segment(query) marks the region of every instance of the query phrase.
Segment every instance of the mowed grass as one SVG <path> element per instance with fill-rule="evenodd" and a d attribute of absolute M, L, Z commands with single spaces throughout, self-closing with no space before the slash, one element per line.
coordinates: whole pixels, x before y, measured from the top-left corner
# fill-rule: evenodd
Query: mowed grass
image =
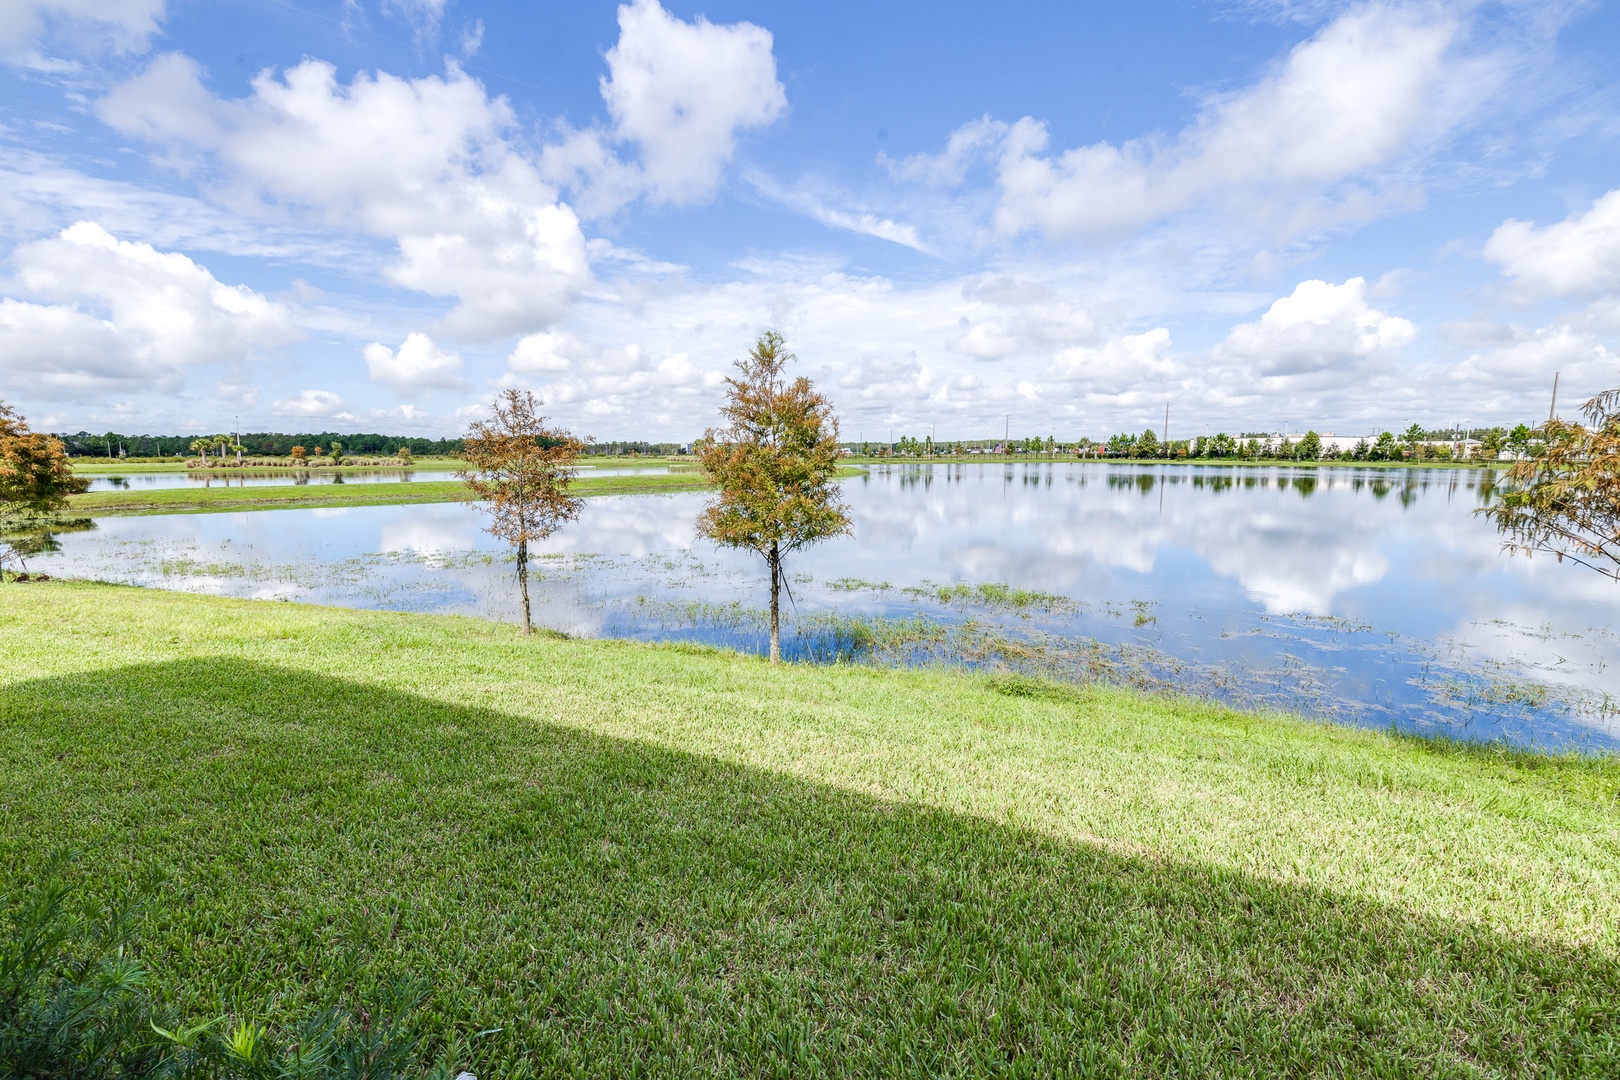
<path fill-rule="evenodd" d="M 97 516 L 226 512 L 258 510 L 417 504 L 458 501 L 467 498 L 467 487 L 458 480 L 379 483 L 196 487 L 91 492 L 70 497 L 69 513 Z M 584 497 L 702 490 L 706 485 L 700 474 L 656 474 L 597 477 L 587 475 L 573 481 L 571 492 Z"/>
<path fill-rule="evenodd" d="M 1620 1074 L 1620 767 L 1611 759 L 1553 758 L 1410 739 L 1131 693 L 951 672 L 785 665 L 702 648 L 517 636 L 511 627 L 472 620 L 223 600 L 86 583 L 0 586 L 0 861 L 11 884 L 26 883 L 54 847 L 76 846 L 85 888 L 103 890 L 156 863 L 170 874 L 141 936 L 157 990 L 198 1017 L 228 1009 L 272 1020 L 362 998 L 378 980 L 404 972 L 432 978 L 429 1030 L 474 1032 L 478 1076 L 1535 1076 Z"/>

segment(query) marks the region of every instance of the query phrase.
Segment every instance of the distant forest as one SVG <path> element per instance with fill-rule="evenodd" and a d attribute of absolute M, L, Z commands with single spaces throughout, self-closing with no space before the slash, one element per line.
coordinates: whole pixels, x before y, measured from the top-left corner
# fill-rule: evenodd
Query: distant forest
<path fill-rule="evenodd" d="M 459 454 L 462 447 L 462 439 L 429 439 L 416 437 L 325 432 L 291 434 L 269 433 L 242 433 L 239 441 L 245 454 L 253 455 L 286 456 L 295 445 L 311 449 L 317 445 L 325 447 L 337 440 L 350 455 L 393 455 L 404 445 L 416 456 Z M 115 433 L 94 434 L 82 432 L 58 435 L 71 456 L 108 457 L 156 457 L 182 455 L 191 456 L 190 446 L 194 440 L 213 437 L 218 433 L 153 436 Z"/>
<path fill-rule="evenodd" d="M 290 434 L 270 433 L 242 433 L 240 443 L 245 454 L 260 456 L 286 456 L 295 445 L 312 451 L 315 446 L 329 447 L 334 441 L 341 443 L 346 454 L 362 456 L 394 455 L 404 445 L 415 457 L 456 455 L 462 451 L 463 439 L 430 439 L 421 437 L 326 432 Z M 135 435 L 112 432 L 97 435 L 82 431 L 76 434 L 58 434 L 71 457 L 157 457 L 183 455 L 191 456 L 190 446 L 196 439 L 211 438 L 215 434 L 165 435 Z M 589 453 L 611 455 L 664 455 L 685 452 L 682 444 L 633 441 L 611 441 L 592 444 Z"/>

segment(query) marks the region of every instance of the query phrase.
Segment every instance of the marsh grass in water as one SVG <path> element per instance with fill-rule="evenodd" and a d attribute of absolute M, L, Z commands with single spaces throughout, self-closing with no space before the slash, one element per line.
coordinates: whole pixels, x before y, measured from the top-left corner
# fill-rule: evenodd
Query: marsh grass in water
<path fill-rule="evenodd" d="M 1076 608 L 1074 600 L 1064 596 L 1016 587 L 1001 583 L 968 583 L 964 582 L 941 584 L 926 581 L 902 590 L 908 596 L 921 600 L 932 600 L 945 605 L 979 606 L 1007 610 L 1037 610 L 1049 613 L 1066 613 Z"/>
<path fill-rule="evenodd" d="M 1376 726 L 1388 726 L 1396 715 L 1389 699 L 1346 700 L 1318 664 L 1285 649 L 1267 663 L 1201 662 L 1141 641 L 1110 641 L 1019 623 L 1008 625 L 986 617 L 950 618 L 926 611 L 889 616 L 820 609 L 791 615 L 784 628 L 784 655 L 801 662 L 952 668 L 1012 673 L 1056 684 L 1113 686 L 1155 694 L 1183 695 L 1216 700 L 1241 708 L 1297 710 L 1316 716 L 1355 715 Z M 1603 719 L 1598 712 L 1613 705 L 1571 690 L 1511 677 L 1500 665 L 1468 670 L 1437 658 L 1433 666 L 1410 680 L 1428 704 L 1409 716 L 1420 730 L 1473 738 L 1478 721 L 1517 718 L 1525 744 L 1540 745 L 1533 717 L 1553 709 L 1564 715 Z M 768 623 L 765 610 L 742 602 L 664 601 L 642 594 L 631 604 L 631 624 L 655 627 L 658 635 L 686 635 L 752 649 Z M 1331 633 L 1349 633 L 1355 626 L 1329 619 L 1272 617 L 1273 633 L 1285 638 L 1302 629 Z M 1140 625 L 1156 622 L 1149 604 L 1139 603 L 1111 613 Z M 931 589 L 911 592 L 932 600 L 938 595 Z M 1366 644 L 1339 647 L 1372 649 Z"/>
<path fill-rule="evenodd" d="M 844 577 L 829 582 L 828 588 L 835 592 L 847 592 L 870 591 L 878 592 L 890 590 L 894 587 L 887 581 L 878 582 L 852 577 Z"/>

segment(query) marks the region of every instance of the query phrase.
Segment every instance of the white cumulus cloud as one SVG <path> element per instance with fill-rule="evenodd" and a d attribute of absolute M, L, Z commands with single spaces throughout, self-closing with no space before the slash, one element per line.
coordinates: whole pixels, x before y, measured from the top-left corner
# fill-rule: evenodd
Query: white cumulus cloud
<path fill-rule="evenodd" d="M 517 344 L 508 358 L 508 367 L 514 373 L 523 375 L 554 374 L 570 371 L 574 364 L 573 358 L 579 354 L 582 347 L 572 335 L 558 331 L 548 331 L 523 337 Z"/>
<path fill-rule="evenodd" d="M 455 389 L 464 388 L 467 384 L 458 376 L 464 364 L 460 354 L 442 349 L 425 333 L 411 332 L 397 351 L 377 342 L 370 343 L 362 350 L 370 378 L 402 393 L 435 388 Z"/>
<path fill-rule="evenodd" d="M 1560 414 L 1567 419 L 1576 416 L 1584 399 L 1614 385 L 1616 371 L 1620 371 L 1620 353 L 1589 332 L 1560 323 L 1542 327 L 1500 326 L 1491 346 L 1472 353 L 1448 372 L 1451 383 L 1465 390 L 1469 406 L 1482 412 L 1511 415 L 1538 414 L 1548 407 L 1555 373 L 1560 378 Z"/>
<path fill-rule="evenodd" d="M 739 133 L 774 122 L 786 108 L 785 90 L 777 79 L 772 34 L 753 23 L 713 24 L 700 16 L 691 23 L 675 18 L 655 0 L 635 0 L 618 8 L 619 40 L 606 56 L 609 71 L 600 88 L 612 122 L 611 131 L 589 130 L 571 132 L 563 142 L 545 150 L 547 174 L 575 188 L 582 206 L 594 213 L 609 213 L 641 194 L 656 204 L 689 205 L 712 198 L 734 153 Z M 640 161 L 626 164 L 610 147 L 613 143 L 633 143 Z"/>
<path fill-rule="evenodd" d="M 100 103 L 99 112 L 115 128 L 216 168 L 224 175 L 224 196 L 246 210 L 263 201 L 397 243 L 398 259 L 385 270 L 402 287 L 460 301 L 446 321 L 453 331 L 480 339 L 537 329 L 559 318 L 590 278 L 585 242 L 576 217 L 510 138 L 516 123 L 505 99 L 489 97 L 480 83 L 452 65 L 445 75 L 406 80 L 386 73 L 359 73 L 345 86 L 330 64 L 309 59 L 279 76 L 268 70 L 255 78 L 249 98 L 218 99 L 203 86 L 201 69 L 188 57 L 170 54 L 157 58 L 143 74 L 119 86 Z"/>
<path fill-rule="evenodd" d="M 161 252 L 147 244 L 117 239 L 94 222 L 79 222 L 53 237 L 20 245 L 13 254 L 19 284 L 46 304 L 7 298 L 0 322 L 0 367 L 9 377 L 48 392 L 75 396 L 117 384 L 173 384 L 185 365 L 240 361 L 294 340 L 298 335 L 287 309 L 250 289 L 221 283 L 206 269 L 181 253 Z"/>
<path fill-rule="evenodd" d="M 1170 136 L 1149 135 L 1120 144 L 1101 142 L 1053 153 L 1047 125 L 1029 116 L 1009 125 L 985 116 L 954 131 L 944 151 L 887 164 L 895 178 L 949 185 L 960 183 L 972 163 L 989 158 L 1000 193 L 993 220 L 1000 233 L 1014 235 L 1034 230 L 1056 239 L 1123 234 L 1173 215 L 1206 206 L 1240 207 L 1287 229 L 1364 213 L 1380 199 L 1377 172 L 1457 129 L 1504 78 L 1500 63 L 1459 54 L 1464 24 L 1436 8 L 1371 4 L 1347 12 L 1292 50 L 1277 68 L 1244 90 L 1207 97 L 1193 123 Z"/>
<path fill-rule="evenodd" d="M 1564 295 L 1620 290 L 1620 187 L 1605 194 L 1583 213 L 1570 215 L 1564 221 L 1538 228 L 1533 222 L 1511 219 L 1499 226 L 1488 240 L 1484 253 L 1487 259 L 1501 266 L 1502 271 L 1531 293 Z"/>
<path fill-rule="evenodd" d="M 1408 320 L 1376 310 L 1367 303 L 1365 279 L 1356 276 L 1339 285 L 1320 280 L 1302 281 L 1289 296 L 1276 300 L 1260 319 L 1236 326 L 1215 350 L 1217 358 L 1238 363 L 1264 378 L 1284 378 L 1329 372 L 1350 375 L 1367 360 L 1390 357 L 1416 338 L 1416 327 Z"/>
<path fill-rule="evenodd" d="M 1087 384 L 1090 390 L 1101 393 L 1122 392 L 1149 379 L 1160 378 L 1175 371 L 1168 354 L 1171 342 L 1169 329 L 1159 327 L 1134 335 L 1123 335 L 1096 346 L 1075 347 L 1060 352 L 1045 377 L 1051 381 Z"/>
<path fill-rule="evenodd" d="M 274 415 L 289 417 L 352 419 L 351 415 L 345 412 L 343 399 L 333 391 L 306 389 L 293 398 L 276 400 L 273 404 Z"/>

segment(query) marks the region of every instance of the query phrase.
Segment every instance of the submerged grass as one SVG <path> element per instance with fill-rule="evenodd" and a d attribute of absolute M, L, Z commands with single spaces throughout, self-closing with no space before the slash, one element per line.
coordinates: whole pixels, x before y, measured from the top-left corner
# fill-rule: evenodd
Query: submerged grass
<path fill-rule="evenodd" d="M 1006 610 L 1032 609 L 1052 613 L 1068 612 L 1075 608 L 1074 601 L 1065 596 L 1016 587 L 1002 583 L 959 583 L 939 584 L 924 582 L 917 586 L 907 588 L 902 591 L 912 598 L 934 600 L 942 604 L 973 605 Z"/>
<path fill-rule="evenodd" d="M 1620 1058 L 1620 763 L 1419 740 L 1022 675 L 768 664 L 714 648 L 518 637 L 510 626 L 460 619 L 229 601 L 116 587 L 61 583 L 5 587 L 0 622 L 0 863 L 24 879 L 59 845 L 80 849 L 89 889 L 106 891 L 153 862 L 170 875 L 140 937 L 160 996 L 196 1016 L 268 1001 L 269 1022 L 402 972 L 433 980 L 426 1023 L 439 1037 L 498 1029 L 476 1043 L 479 1076 L 593 1075 L 895 1076 L 1616 1075 Z"/>

